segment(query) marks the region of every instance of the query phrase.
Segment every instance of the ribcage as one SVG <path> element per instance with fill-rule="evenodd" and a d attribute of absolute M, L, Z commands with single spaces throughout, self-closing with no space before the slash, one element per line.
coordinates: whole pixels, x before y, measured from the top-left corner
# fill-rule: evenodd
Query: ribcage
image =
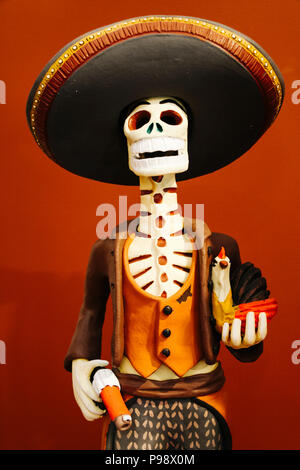
<path fill-rule="evenodd" d="M 188 276 L 191 268 L 192 262 L 193 243 L 188 236 L 182 235 L 176 237 L 160 238 L 156 240 L 147 238 L 137 237 L 133 240 L 129 248 L 128 254 L 129 270 L 138 286 L 146 292 L 155 296 L 169 297 L 175 293 L 182 287 Z"/>

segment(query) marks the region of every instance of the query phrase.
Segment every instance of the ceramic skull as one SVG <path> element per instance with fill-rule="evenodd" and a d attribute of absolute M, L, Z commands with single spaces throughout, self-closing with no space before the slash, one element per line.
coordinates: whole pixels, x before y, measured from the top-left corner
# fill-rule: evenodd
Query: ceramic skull
<path fill-rule="evenodd" d="M 189 163 L 188 154 L 188 121 L 187 114 L 176 100 L 172 98 L 161 98 L 146 99 L 139 103 L 126 119 L 124 125 L 124 133 L 127 139 L 129 163 L 129 167 L 137 176 L 156 176 L 171 173 L 178 173 L 186 171 Z"/>

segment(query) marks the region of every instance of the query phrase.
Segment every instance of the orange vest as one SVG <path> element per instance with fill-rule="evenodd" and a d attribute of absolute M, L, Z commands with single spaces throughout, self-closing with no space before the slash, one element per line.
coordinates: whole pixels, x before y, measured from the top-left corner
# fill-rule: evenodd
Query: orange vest
<path fill-rule="evenodd" d="M 201 343 L 200 345 L 199 302 L 197 283 L 198 269 L 196 269 L 197 258 L 195 250 L 193 254 L 191 270 L 185 283 L 177 292 L 170 297 L 166 298 L 151 295 L 138 286 L 129 270 L 128 255 L 128 249 L 133 238 L 129 237 L 125 243 L 123 254 L 123 290 L 125 325 L 125 353 L 132 365 L 141 376 L 147 377 L 159 368 L 163 363 L 175 372 L 178 376 L 182 376 L 202 358 Z"/>

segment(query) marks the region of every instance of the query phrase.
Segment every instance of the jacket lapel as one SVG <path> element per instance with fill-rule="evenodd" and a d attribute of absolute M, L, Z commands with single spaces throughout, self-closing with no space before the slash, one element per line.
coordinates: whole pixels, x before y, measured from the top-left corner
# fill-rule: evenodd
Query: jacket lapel
<path fill-rule="evenodd" d="M 114 245 L 114 261 L 115 283 L 114 292 L 112 296 L 113 314 L 113 322 L 114 326 L 113 330 L 112 347 L 112 358 L 113 366 L 118 367 L 120 364 L 124 354 L 124 310 L 122 290 L 123 258 L 123 249 L 127 236 L 127 231 L 117 233 Z"/>

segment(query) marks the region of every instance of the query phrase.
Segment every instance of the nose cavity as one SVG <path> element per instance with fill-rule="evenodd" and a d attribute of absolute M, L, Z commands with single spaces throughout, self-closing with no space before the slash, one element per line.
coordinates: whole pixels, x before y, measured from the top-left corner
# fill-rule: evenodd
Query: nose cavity
<path fill-rule="evenodd" d="M 150 134 L 151 134 L 154 128 L 154 123 L 151 123 L 148 127 L 147 129 L 147 133 Z M 156 127 L 158 131 L 158 132 L 162 133 L 163 131 L 163 130 L 162 126 L 158 123 L 156 123 Z"/>
<path fill-rule="evenodd" d="M 154 125 L 152 122 L 148 127 L 147 132 L 148 134 L 152 134 L 151 133 L 153 129 Z"/>

